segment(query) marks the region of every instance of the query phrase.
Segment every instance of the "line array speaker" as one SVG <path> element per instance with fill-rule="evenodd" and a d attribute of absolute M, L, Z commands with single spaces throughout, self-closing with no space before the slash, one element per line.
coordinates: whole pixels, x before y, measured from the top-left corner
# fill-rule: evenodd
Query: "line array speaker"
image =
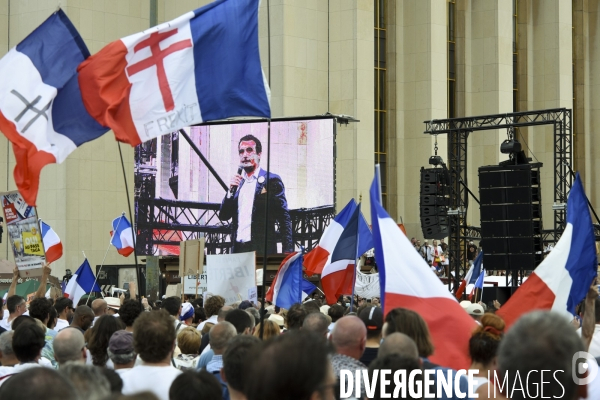
<path fill-rule="evenodd" d="M 449 176 L 447 170 L 440 168 L 421 168 L 420 185 L 420 214 L 422 231 L 425 239 L 441 239 L 449 236 L 448 221 L 447 216 L 449 201 L 448 194 L 449 196 Z"/>

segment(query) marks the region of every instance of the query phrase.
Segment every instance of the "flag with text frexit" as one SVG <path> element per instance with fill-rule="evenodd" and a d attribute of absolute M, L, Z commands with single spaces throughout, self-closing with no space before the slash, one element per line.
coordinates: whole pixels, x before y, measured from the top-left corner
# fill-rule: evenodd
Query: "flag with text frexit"
<path fill-rule="evenodd" d="M 0 129 L 12 144 L 16 162 L 14 177 L 16 185 L 28 205 L 35 205 L 39 186 L 40 172 L 46 164 L 63 162 L 71 152 L 84 143 L 95 139 L 109 131 L 89 115 L 83 102 L 77 77 L 77 68 L 89 55 L 89 51 L 74 26 L 61 9 L 52 15 L 0 60 Z"/>
<path fill-rule="evenodd" d="M 242 116 L 270 117 L 269 90 L 261 67 L 258 42 L 258 16 L 259 0 L 218 0 L 173 20 L 111 43 L 83 63 L 79 68 L 79 79 L 86 108 L 100 124 L 110 127 L 115 133 L 117 140 L 134 145 L 188 126 L 202 122 Z"/>

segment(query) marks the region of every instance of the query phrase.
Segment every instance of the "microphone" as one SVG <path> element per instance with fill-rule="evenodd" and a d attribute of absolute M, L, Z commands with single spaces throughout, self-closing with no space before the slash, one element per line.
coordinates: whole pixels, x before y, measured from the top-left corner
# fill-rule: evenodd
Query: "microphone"
<path fill-rule="evenodd" d="M 233 196 L 236 192 L 238 188 L 238 186 L 236 186 L 232 185 L 230 189 L 230 195 Z M 239 166 L 237 172 L 238 175 L 242 175 L 241 174 L 243 170 L 242 166 Z"/>

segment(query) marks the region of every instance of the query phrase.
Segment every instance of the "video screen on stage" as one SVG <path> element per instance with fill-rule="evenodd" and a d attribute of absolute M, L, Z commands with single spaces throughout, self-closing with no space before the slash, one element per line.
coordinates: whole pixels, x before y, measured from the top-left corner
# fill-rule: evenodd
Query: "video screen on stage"
<path fill-rule="evenodd" d="M 221 123 L 190 127 L 141 144 L 135 149 L 135 197 L 137 245 L 138 254 L 151 255 L 179 255 L 179 241 L 205 237 L 207 254 L 237 253 L 255 251 L 259 256 L 286 253 L 314 246 L 334 213 L 334 157 L 335 123 L 333 118 L 271 121 L 269 150 L 268 122 Z"/>

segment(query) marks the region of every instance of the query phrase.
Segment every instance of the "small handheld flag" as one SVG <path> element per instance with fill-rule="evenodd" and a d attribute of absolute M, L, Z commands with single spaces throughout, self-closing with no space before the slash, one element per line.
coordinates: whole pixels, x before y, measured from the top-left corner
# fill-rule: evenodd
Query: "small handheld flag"
<path fill-rule="evenodd" d="M 83 295 L 93 292 L 101 292 L 101 290 L 97 284 L 95 277 L 87 259 L 86 258 L 82 264 L 73 275 L 66 287 L 64 292 L 64 296 L 72 299 L 74 304 L 77 304 Z"/>
<path fill-rule="evenodd" d="M 42 238 L 46 256 L 46 261 L 50 263 L 55 261 L 61 258 L 63 254 L 63 247 L 59 237 L 53 229 L 49 225 L 45 223 L 40 219 L 39 220 Z"/>
<path fill-rule="evenodd" d="M 134 250 L 135 243 L 133 241 L 133 234 L 132 227 L 130 223 L 124 215 L 122 215 L 114 219 L 112 223 L 113 228 L 110 232 L 111 236 L 111 244 L 116 247 L 118 252 L 122 255 L 126 257 L 130 255 Z"/>

